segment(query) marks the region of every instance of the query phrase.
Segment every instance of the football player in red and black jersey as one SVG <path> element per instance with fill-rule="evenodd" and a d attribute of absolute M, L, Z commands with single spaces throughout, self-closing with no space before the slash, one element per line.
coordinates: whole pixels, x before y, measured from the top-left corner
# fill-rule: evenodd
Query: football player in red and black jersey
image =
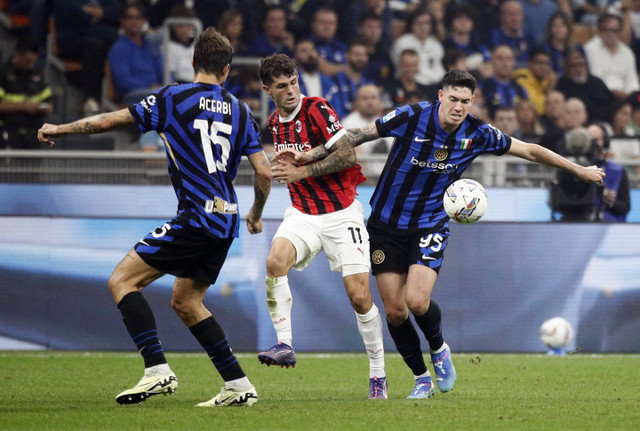
<path fill-rule="evenodd" d="M 337 151 L 346 153 L 340 160 L 346 167 L 333 174 L 306 178 L 288 185 L 292 206 L 287 209 L 283 221 L 275 235 L 267 261 L 267 302 L 279 342 L 268 350 L 259 354 L 259 360 L 267 365 L 294 366 L 296 361 L 292 343 L 292 329 L 291 318 L 292 298 L 287 276 L 291 268 L 301 270 L 309 264 L 315 255 L 324 249 L 332 271 L 342 271 L 345 288 L 356 313 L 358 328 L 364 342 L 370 363 L 369 399 L 387 399 L 387 394 L 381 318 L 377 306 L 373 304 L 369 287 L 369 238 L 365 227 L 362 205 L 356 199 L 356 186 L 366 180 L 358 165 L 353 166 L 355 154 L 350 146 L 334 145 L 346 132 L 333 108 L 324 98 L 306 97 L 300 93 L 296 63 L 286 55 L 276 54 L 261 60 L 260 72 L 263 88 L 273 100 L 277 109 L 268 119 L 268 129 L 277 152 L 285 148 L 293 148 L 299 151 L 307 151 L 322 145 L 330 152 Z M 287 165 L 280 163 L 271 169 L 275 171 Z"/>

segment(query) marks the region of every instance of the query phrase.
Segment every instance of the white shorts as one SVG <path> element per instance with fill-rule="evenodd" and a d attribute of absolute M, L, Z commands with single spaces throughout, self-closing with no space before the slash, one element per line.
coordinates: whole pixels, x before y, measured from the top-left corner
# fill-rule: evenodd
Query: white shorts
<path fill-rule="evenodd" d="M 355 200 L 349 207 L 335 212 L 319 215 L 312 215 L 306 214 L 292 207 L 286 209 L 284 219 L 273 238 L 282 237 L 292 242 L 296 250 L 296 262 L 293 268 L 300 271 L 310 264 L 314 257 L 324 249 L 332 271 L 342 271 L 344 276 L 370 271 L 369 238 L 364 221 L 363 206 L 359 201 Z"/>

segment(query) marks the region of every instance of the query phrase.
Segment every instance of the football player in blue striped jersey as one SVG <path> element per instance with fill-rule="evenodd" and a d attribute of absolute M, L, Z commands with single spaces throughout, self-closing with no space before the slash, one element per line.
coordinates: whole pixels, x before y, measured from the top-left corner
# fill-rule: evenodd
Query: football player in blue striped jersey
<path fill-rule="evenodd" d="M 244 373 L 232 351 L 221 326 L 204 306 L 203 299 L 209 286 L 215 282 L 234 238 L 238 236 L 240 220 L 237 198 L 232 183 L 242 156 L 247 156 L 255 172 L 254 202 L 246 217 L 247 230 L 253 234 L 262 232 L 261 214 L 271 187 L 270 165 L 259 141 L 258 128 L 248 107 L 221 87 L 229 74 L 233 50 L 227 39 L 212 28 L 207 28 L 195 41 L 193 64 L 195 73 L 194 83 L 164 86 L 135 105 L 121 110 L 89 117 L 63 125 L 44 124 L 38 132 L 39 141 L 54 145 L 53 139 L 68 134 L 88 134 L 99 133 L 130 124 L 137 124 L 142 132 L 154 130 L 162 137 L 166 148 L 169 172 L 178 200 L 178 211 L 175 217 L 140 240 L 116 267 L 107 284 L 122 315 L 126 327 L 145 362 L 145 375 L 137 385 L 120 393 L 115 400 L 121 404 L 140 403 L 152 395 L 171 393 L 178 387 L 177 378 L 166 361 L 152 310 L 142 294 L 144 287 L 167 273 L 176 276 L 171 306 L 205 350 L 225 382 L 219 394 L 209 401 L 197 405 L 204 407 L 254 404 L 257 400 L 256 390 Z"/>

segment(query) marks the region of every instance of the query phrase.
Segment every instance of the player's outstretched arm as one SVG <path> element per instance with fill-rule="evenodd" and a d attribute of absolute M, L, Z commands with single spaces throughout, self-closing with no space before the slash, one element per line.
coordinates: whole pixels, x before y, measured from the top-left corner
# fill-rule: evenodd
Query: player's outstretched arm
<path fill-rule="evenodd" d="M 263 209 L 270 192 L 272 176 L 270 164 L 264 151 L 260 151 L 247 156 L 255 172 L 254 187 L 254 202 L 246 217 L 247 229 L 252 234 L 260 233 L 263 229 L 262 216 Z"/>
<path fill-rule="evenodd" d="M 515 156 L 531 161 L 566 170 L 572 173 L 585 181 L 601 183 L 605 175 L 602 169 L 596 166 L 585 167 L 577 164 L 563 157 L 558 154 L 539 145 L 535 144 L 526 143 L 517 139 L 513 138 L 509 152 L 507 153 Z"/>
<path fill-rule="evenodd" d="M 69 134 L 95 134 L 105 132 L 124 125 L 136 122 L 127 108 L 112 112 L 99 114 L 81 119 L 68 124 L 57 125 L 45 123 L 38 131 L 37 137 L 38 141 L 46 143 L 52 148 L 55 144 L 53 139 Z"/>
<path fill-rule="evenodd" d="M 379 137 L 377 130 L 374 122 L 359 129 L 351 129 L 347 130 L 347 135 L 339 139 L 334 145 L 331 150 L 326 149 L 323 145 L 315 147 L 309 151 L 303 152 L 290 148 L 286 148 L 278 152 L 271 160 L 272 162 L 283 159 L 289 162 L 297 164 L 305 164 L 312 163 L 325 158 L 335 149 L 338 142 L 345 140 L 354 148 L 365 142 L 375 139 Z"/>

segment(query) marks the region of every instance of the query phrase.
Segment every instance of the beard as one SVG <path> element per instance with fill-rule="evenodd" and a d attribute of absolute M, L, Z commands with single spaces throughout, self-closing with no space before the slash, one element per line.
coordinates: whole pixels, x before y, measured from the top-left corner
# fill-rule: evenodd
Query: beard
<path fill-rule="evenodd" d="M 315 58 L 311 58 L 303 62 L 299 62 L 299 64 L 304 71 L 308 73 L 313 73 L 317 71 L 318 69 L 318 60 Z"/>

